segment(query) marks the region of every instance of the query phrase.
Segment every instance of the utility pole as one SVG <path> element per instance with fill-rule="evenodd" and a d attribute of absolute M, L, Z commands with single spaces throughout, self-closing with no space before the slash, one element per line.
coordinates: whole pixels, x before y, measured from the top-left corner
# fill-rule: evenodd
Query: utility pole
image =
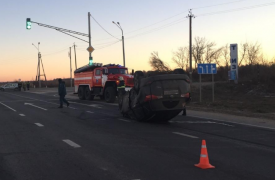
<path fill-rule="evenodd" d="M 38 60 L 37 71 L 36 80 L 37 80 L 39 84 L 39 88 L 41 88 L 41 84 L 40 75 L 41 77 L 40 70 L 40 61 L 41 55 L 39 49 L 40 42 L 38 42 L 38 47 L 36 47 L 32 42 L 32 44 L 38 51 Z"/>
<path fill-rule="evenodd" d="M 196 18 L 195 17 L 192 13 L 192 9 L 190 9 L 187 18 L 189 18 L 189 51 L 190 65 L 189 69 L 190 67 L 189 71 L 191 82 L 192 80 L 192 18 Z"/>
<path fill-rule="evenodd" d="M 72 70 L 71 57 L 71 47 L 69 47 L 70 51 L 69 50 L 70 63 L 70 76 L 71 86 L 72 88 Z"/>
<path fill-rule="evenodd" d="M 89 47 L 91 47 L 91 34 L 90 21 L 90 17 L 91 15 L 89 11 L 88 13 L 88 29 L 89 43 Z M 92 60 L 93 60 L 92 55 L 91 56 L 92 52 L 89 52 L 89 61 Z"/>
<path fill-rule="evenodd" d="M 89 43 L 89 47 L 87 49 L 89 53 L 89 65 L 92 65 L 93 63 L 92 53 L 94 50 L 94 49 L 91 45 L 91 34 L 90 19 L 91 15 L 89 11 L 88 14 L 88 34 L 83 33 L 66 29 L 45 24 L 33 21 L 31 21 L 31 18 L 26 18 L 26 29 L 29 30 L 31 29 L 32 23 L 34 23 L 40 26 L 53 29 L 65 34 L 73 37 L 83 41 L 87 43 Z M 83 36 L 88 37 L 88 41 L 80 38 L 73 35 L 72 34 L 80 35 Z M 77 68 L 77 65 L 76 66 Z"/>
<path fill-rule="evenodd" d="M 40 55 L 41 57 L 40 52 L 38 52 L 38 76 L 39 88 L 41 88 L 41 82 L 40 75 L 41 77 L 40 68 L 41 70 L 40 65 Z"/>
<path fill-rule="evenodd" d="M 73 46 L 74 46 L 75 61 L 75 69 L 77 69 L 77 64 L 76 55 L 76 51 L 75 46 L 76 48 L 75 42 Z"/>
<path fill-rule="evenodd" d="M 113 20 L 112 23 L 116 25 L 122 32 L 122 41 L 123 55 L 123 66 L 126 67 L 125 64 L 125 56 L 124 43 L 124 37 L 123 30 L 119 22 L 115 23 Z"/>

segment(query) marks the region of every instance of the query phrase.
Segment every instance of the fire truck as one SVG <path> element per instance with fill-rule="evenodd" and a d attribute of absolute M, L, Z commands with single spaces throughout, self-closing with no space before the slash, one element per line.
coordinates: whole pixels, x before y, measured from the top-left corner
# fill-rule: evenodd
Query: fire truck
<path fill-rule="evenodd" d="M 123 77 L 125 84 L 125 90 L 128 91 L 134 86 L 133 75 L 128 74 L 128 70 L 126 67 L 116 64 L 112 64 L 102 65 L 102 63 L 95 63 L 92 65 L 87 65 L 80 68 L 74 71 L 74 75 L 75 93 L 77 93 L 80 100 L 93 100 L 95 96 L 99 96 L 101 99 L 105 99 L 106 102 L 110 103 L 114 102 L 118 93 L 117 87 L 119 84 L 119 77 Z"/>

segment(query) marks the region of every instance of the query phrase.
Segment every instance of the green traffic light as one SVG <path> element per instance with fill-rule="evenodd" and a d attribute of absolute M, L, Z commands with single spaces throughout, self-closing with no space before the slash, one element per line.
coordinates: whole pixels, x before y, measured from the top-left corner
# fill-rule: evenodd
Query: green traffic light
<path fill-rule="evenodd" d="M 93 63 L 93 58 L 91 56 L 89 59 L 89 65 L 92 65 Z"/>
<path fill-rule="evenodd" d="M 31 29 L 31 20 L 32 19 L 28 18 L 26 20 L 26 29 L 29 30 Z"/>

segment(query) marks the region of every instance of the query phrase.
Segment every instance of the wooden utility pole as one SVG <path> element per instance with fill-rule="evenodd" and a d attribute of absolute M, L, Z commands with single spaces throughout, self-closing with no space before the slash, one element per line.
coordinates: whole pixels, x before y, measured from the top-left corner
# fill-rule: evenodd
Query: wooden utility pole
<path fill-rule="evenodd" d="M 189 72 L 191 81 L 192 83 L 192 18 L 196 18 L 195 17 L 192 13 L 192 9 L 190 9 L 187 18 L 189 18 L 189 51 L 190 65 L 189 69 L 190 67 Z"/>
<path fill-rule="evenodd" d="M 77 64 L 76 55 L 76 51 L 75 46 L 76 48 L 75 42 L 73 46 L 74 48 L 75 60 L 75 69 L 77 69 Z"/>

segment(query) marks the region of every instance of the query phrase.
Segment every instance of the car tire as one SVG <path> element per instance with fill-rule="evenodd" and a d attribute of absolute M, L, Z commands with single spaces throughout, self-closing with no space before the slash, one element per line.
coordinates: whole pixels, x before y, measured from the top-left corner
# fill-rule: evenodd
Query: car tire
<path fill-rule="evenodd" d="M 115 87 L 110 86 L 108 87 L 107 88 L 104 93 L 105 101 L 108 103 L 113 103 L 115 101 L 116 97 L 116 92 L 114 88 Z"/>
<path fill-rule="evenodd" d="M 136 71 L 134 75 L 134 88 L 137 93 L 139 92 L 140 86 L 140 82 L 142 77 L 144 77 L 144 73 L 141 71 Z"/>
<path fill-rule="evenodd" d="M 92 92 L 91 92 L 89 87 L 86 87 L 85 90 L 85 99 L 88 100 L 93 100 L 94 99 L 94 95 L 92 95 Z"/>
<path fill-rule="evenodd" d="M 84 87 L 79 87 L 78 92 L 78 96 L 80 100 L 85 100 L 85 94 L 84 89 L 85 91 Z"/>

